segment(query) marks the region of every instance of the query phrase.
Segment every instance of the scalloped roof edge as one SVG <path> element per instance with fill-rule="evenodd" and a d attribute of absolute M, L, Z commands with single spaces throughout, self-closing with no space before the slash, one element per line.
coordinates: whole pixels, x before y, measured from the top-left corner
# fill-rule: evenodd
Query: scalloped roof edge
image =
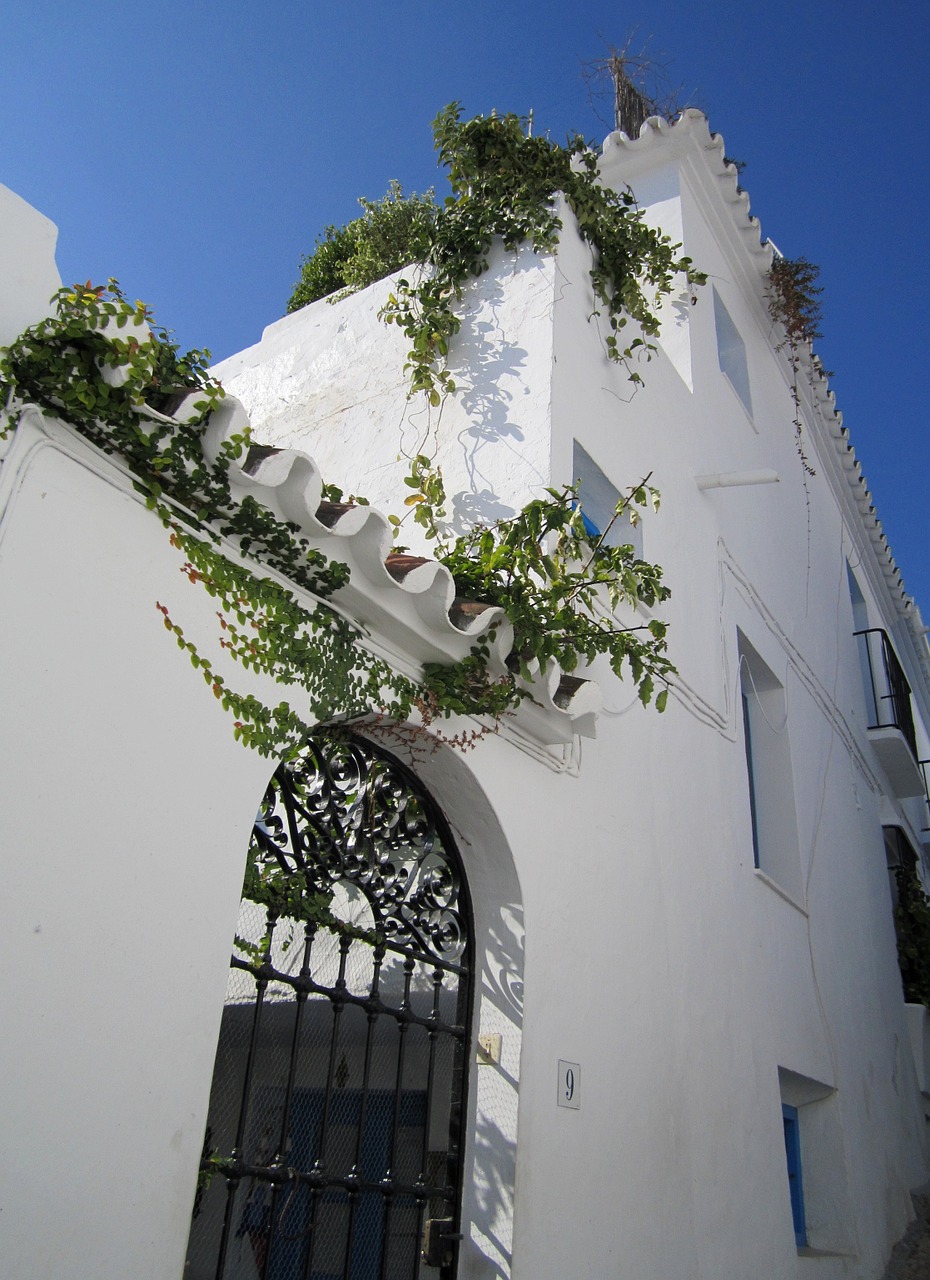
<path fill-rule="evenodd" d="M 454 663 L 466 657 L 479 637 L 488 641 L 490 652 L 489 666 L 492 676 L 504 676 L 513 646 L 513 628 L 502 609 L 476 601 L 462 601 L 451 572 L 433 559 L 392 554 L 393 530 L 386 516 L 375 507 L 323 502 L 323 477 L 313 459 L 300 450 L 253 446 L 243 461 L 229 465 L 228 476 L 234 498 L 253 497 L 280 519 L 294 524 L 309 546 L 349 567 L 349 582 L 332 596 L 334 605 L 391 651 L 420 666 L 427 662 Z M 557 662 L 551 661 L 542 668 L 537 663 L 526 686 L 530 696 L 515 711 L 513 723 L 542 745 L 555 746 L 570 742 L 575 735 L 594 737 L 602 693 L 597 682 L 564 673 Z M 215 462 L 225 441 L 247 429 L 248 416 L 242 403 L 228 393 L 211 415 L 203 435 L 204 456 Z M 182 421 L 184 405 L 176 416 Z"/>
<path fill-rule="evenodd" d="M 760 275 L 767 273 L 778 250 L 770 240 L 763 239 L 761 221 L 751 213 L 749 193 L 740 186 L 737 165 L 726 161 L 724 137 L 710 130 L 706 115 L 696 108 L 688 108 L 672 121 L 656 115 L 645 120 L 635 138 L 620 130 L 610 133 L 603 142 L 602 164 L 609 168 L 627 163 L 629 158 L 651 155 L 658 148 L 669 149 L 674 156 L 683 157 L 690 150 L 702 156 L 707 173 L 715 180 L 718 194 L 728 208 L 742 248 L 750 254 Z M 906 588 L 877 514 L 871 494 L 828 379 L 812 349 L 799 353 L 811 391 L 811 407 L 824 435 L 840 459 L 852 499 L 890 597 L 898 613 L 904 617 L 924 679 L 930 684 L 930 644 L 919 608 Z"/>

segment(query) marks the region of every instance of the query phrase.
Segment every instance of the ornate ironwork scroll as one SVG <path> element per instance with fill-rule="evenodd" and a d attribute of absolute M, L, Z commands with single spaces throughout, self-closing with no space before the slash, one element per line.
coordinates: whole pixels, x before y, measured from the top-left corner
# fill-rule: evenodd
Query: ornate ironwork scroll
<path fill-rule="evenodd" d="M 299 877 L 306 881 L 307 894 L 328 897 L 337 885 L 352 887 L 364 897 L 373 917 L 373 932 L 395 946 L 412 948 L 443 963 L 458 961 L 466 942 L 460 907 L 460 876 L 454 854 L 440 832 L 438 811 L 401 766 L 355 738 L 312 739 L 300 759 L 279 769 L 270 782 L 255 829 L 249 856 L 258 876 L 270 884 Z"/>

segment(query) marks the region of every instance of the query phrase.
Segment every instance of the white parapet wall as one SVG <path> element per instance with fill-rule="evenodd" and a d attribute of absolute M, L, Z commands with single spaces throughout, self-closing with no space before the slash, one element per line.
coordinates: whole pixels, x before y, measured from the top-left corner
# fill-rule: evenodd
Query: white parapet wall
<path fill-rule="evenodd" d="M 7 187 L 0 185 L 0 346 L 7 345 L 27 327 L 49 314 L 49 300 L 62 283 L 54 260 L 58 233 L 55 224 Z"/>
<path fill-rule="evenodd" d="M 400 542 L 421 548 L 423 537 L 404 506 L 403 475 L 415 454 L 426 453 L 441 467 L 450 502 L 449 521 L 455 532 L 506 515 L 541 493 L 550 476 L 549 419 L 553 352 L 551 318 L 558 284 L 554 257 L 540 257 L 527 248 L 512 256 L 499 247 L 492 253 L 490 270 L 466 287 L 462 304 L 463 323 L 451 356 L 450 369 L 459 391 L 432 410 L 421 395 L 408 400 L 404 367 L 408 342 L 396 327 L 385 325 L 378 315 L 393 284 L 389 278 L 343 300 L 320 300 L 267 327 L 260 343 L 217 365 L 213 372 L 249 412 L 255 439 L 264 444 L 304 450 L 312 456 L 329 482 L 366 498 L 384 512 L 407 516 Z"/>
<path fill-rule="evenodd" d="M 270 771 L 266 761 L 236 745 L 226 716 L 164 628 L 155 604 L 169 601 L 193 632 L 208 638 L 216 619 L 180 573 L 183 560 L 123 473 L 64 427 L 46 426 L 34 411 L 21 425 L 0 470 L 0 701 L 3 707 L 0 768 L 5 923 L 0 942 L 4 1154 L 0 1166 L 0 1269 L 8 1280 L 69 1276 L 119 1280 L 166 1280 L 180 1276 L 203 1135 L 204 1116 L 249 832 Z"/>

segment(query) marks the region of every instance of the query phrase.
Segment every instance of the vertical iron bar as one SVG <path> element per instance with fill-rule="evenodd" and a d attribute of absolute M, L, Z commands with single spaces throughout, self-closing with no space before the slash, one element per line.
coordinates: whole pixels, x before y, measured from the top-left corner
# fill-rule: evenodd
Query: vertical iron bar
<path fill-rule="evenodd" d="M 325 1157 L 329 1127 L 333 1084 L 336 1067 L 336 1058 L 346 985 L 345 975 L 348 952 L 353 939 L 343 935 L 340 939 L 340 956 L 339 973 L 330 998 L 333 1004 L 333 1022 L 322 1117 L 321 1121 L 319 1147 L 311 1171 L 320 1178 L 325 1174 Z M 308 1245 L 304 1273 L 305 1280 L 309 1280 L 313 1267 L 313 1258 L 316 1240 L 317 1213 L 320 1190 L 318 1185 L 310 1185 L 311 1204 Z"/>
<path fill-rule="evenodd" d="M 396 1171 L 397 1136 L 400 1125 L 401 1102 L 405 1060 L 406 1036 L 409 1027 L 410 989 L 415 962 L 411 955 L 404 960 L 404 992 L 398 1016 L 398 1050 L 392 1122 L 387 1169 L 383 1180 L 385 1203 L 385 1211 L 382 1229 L 382 1249 L 379 1272 L 379 1280 L 387 1280 L 387 1269 L 389 1253 L 390 1227 L 394 1204 L 394 1192 L 393 1183 Z"/>
<path fill-rule="evenodd" d="M 290 787 L 281 787 L 280 792 L 284 805 L 291 847 L 295 865 L 302 870 L 306 868 L 306 861 L 304 856 L 303 843 L 297 823 L 295 811 L 295 799 L 294 790 Z"/>
<path fill-rule="evenodd" d="M 472 1024 L 472 1008 L 475 995 L 469 947 L 465 954 L 457 982 L 456 1025 L 460 1033 L 453 1038 L 453 1052 L 451 1078 L 448 1156 L 446 1164 L 446 1181 L 453 1197 L 451 1201 L 447 1199 L 456 1232 L 461 1231 L 461 1211 L 460 1196 L 464 1155 L 463 1130 L 466 1099 L 465 1090 L 467 1078 L 467 1057 L 471 1044 L 469 1029 Z M 441 1270 L 442 1280 L 451 1280 L 453 1268 Z"/>
<path fill-rule="evenodd" d="M 250 1106 L 250 1095 L 265 995 L 268 984 L 268 977 L 265 973 L 256 977 L 256 998 L 235 1140 L 231 1156 L 234 1162 L 242 1161 L 242 1151 Z M 227 1195 L 216 1274 L 216 1280 L 222 1280 L 229 1240 L 232 1204 L 240 1182 L 239 1177 L 228 1179 Z M 268 944 L 263 959 L 263 964 L 270 965 L 273 937 L 278 921 L 277 915 L 269 912 L 266 918 Z"/>
<path fill-rule="evenodd" d="M 439 1033 L 437 1027 L 441 1018 L 440 1009 L 440 999 L 444 974 L 442 968 L 436 967 L 432 974 L 434 991 L 431 1015 L 432 1024 L 428 1031 L 429 1049 L 427 1075 L 426 1106 L 427 1118 L 421 1148 L 421 1181 L 426 1182 L 428 1167 L 429 1137 L 429 1121 L 432 1109 L 435 1075 L 436 1042 Z"/>
<path fill-rule="evenodd" d="M 382 944 L 375 948 L 373 957 L 374 971 L 367 1004 L 367 1027 L 358 1126 L 354 1159 L 350 1174 L 358 1177 L 362 1176 L 361 1163 L 369 1093 L 374 1028 L 378 1015 L 380 972 L 385 952 Z M 355 1213 L 359 1193 L 356 1189 L 349 1192 L 349 1208 L 343 1280 L 350 1280 L 350 1274 Z"/>
<path fill-rule="evenodd" d="M 332 830 L 330 845 L 340 848 L 344 847 L 347 839 L 335 797 L 339 790 L 335 782 L 329 759 L 320 751 L 316 756 L 318 769 L 327 782 L 327 809 Z M 366 788 L 365 772 L 363 768 L 363 762 L 359 760 L 359 794 L 364 795 Z M 350 756 L 354 753 L 350 742 L 347 746 Z"/>
<path fill-rule="evenodd" d="M 891 653 L 887 638 L 883 631 L 879 631 L 879 637 L 885 686 L 885 691 L 881 699 L 890 703 L 891 726 L 901 727 L 898 716 L 897 696 Z"/>
<path fill-rule="evenodd" d="M 872 650 L 871 633 L 866 631 L 865 636 L 866 649 L 873 700 L 875 706 L 876 720 L 880 724 L 880 706 L 877 687 L 875 679 L 874 666 L 872 656 Z"/>
<path fill-rule="evenodd" d="M 433 1005 L 431 1013 L 431 1025 L 428 1031 L 429 1042 L 424 1127 L 421 1148 L 420 1173 L 419 1181 L 424 1191 L 429 1181 L 429 1169 L 430 1131 L 433 1107 L 438 1024 L 441 1018 L 440 1003 L 444 974 L 442 968 L 436 967 L 433 972 Z M 417 1203 L 417 1222 L 415 1240 L 423 1240 L 424 1222 L 428 1204 L 425 1194 Z"/>
<path fill-rule="evenodd" d="M 290 1116 L 296 1080 L 296 1071 L 302 1024 L 308 993 L 306 989 L 298 988 L 295 994 L 296 1005 L 291 1042 L 288 1075 L 276 1148 L 271 1164 L 279 1166 L 285 1162 L 287 1137 L 290 1125 Z M 277 1207 L 281 1192 L 281 1186 L 276 1182 L 272 1184 L 269 1214 L 268 1237 L 260 1280 L 266 1280 L 278 1229 Z M 305 925 L 304 952 L 299 977 L 306 978 L 310 973 L 309 959 L 317 925 L 309 921 Z M 295 1193 L 296 1188 L 290 1188 L 288 1194 Z"/>

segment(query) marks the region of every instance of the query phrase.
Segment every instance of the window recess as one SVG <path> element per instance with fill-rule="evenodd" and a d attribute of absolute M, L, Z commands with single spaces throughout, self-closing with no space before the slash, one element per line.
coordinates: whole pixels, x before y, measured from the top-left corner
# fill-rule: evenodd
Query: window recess
<path fill-rule="evenodd" d="M 773 1161 L 778 1159 L 787 1174 L 786 1229 L 792 1229 L 796 1246 L 802 1256 L 848 1256 L 854 1252 L 855 1216 L 849 1197 L 843 1134 L 835 1090 L 831 1085 L 779 1066 L 778 1075 L 783 1141 L 780 1152 L 773 1151 Z"/>
<path fill-rule="evenodd" d="M 622 496 L 620 492 L 598 465 L 578 442 L 574 440 L 572 467 L 573 482 L 578 483 L 578 499 L 585 528 L 589 536 L 597 538 L 608 528 Z M 634 556 L 641 560 L 643 553 L 642 521 L 633 526 L 627 514 L 616 520 L 604 539 L 604 545 L 613 547 L 629 545 L 633 547 Z"/>
<path fill-rule="evenodd" d="M 803 889 L 797 829 L 787 707 L 783 686 L 745 637 L 740 632 L 739 646 L 741 722 L 747 781 L 747 814 L 754 866 L 783 889 L 796 904 L 803 905 Z"/>
<path fill-rule="evenodd" d="M 745 343 L 715 287 L 713 291 L 715 324 L 719 366 L 741 401 L 748 415 L 752 418 L 753 412 L 748 366 Z"/>
<path fill-rule="evenodd" d="M 791 1209 L 796 1244 L 799 1249 L 807 1246 L 807 1238 L 801 1158 L 799 1117 L 797 1107 L 782 1103 L 783 1124 Z"/>

